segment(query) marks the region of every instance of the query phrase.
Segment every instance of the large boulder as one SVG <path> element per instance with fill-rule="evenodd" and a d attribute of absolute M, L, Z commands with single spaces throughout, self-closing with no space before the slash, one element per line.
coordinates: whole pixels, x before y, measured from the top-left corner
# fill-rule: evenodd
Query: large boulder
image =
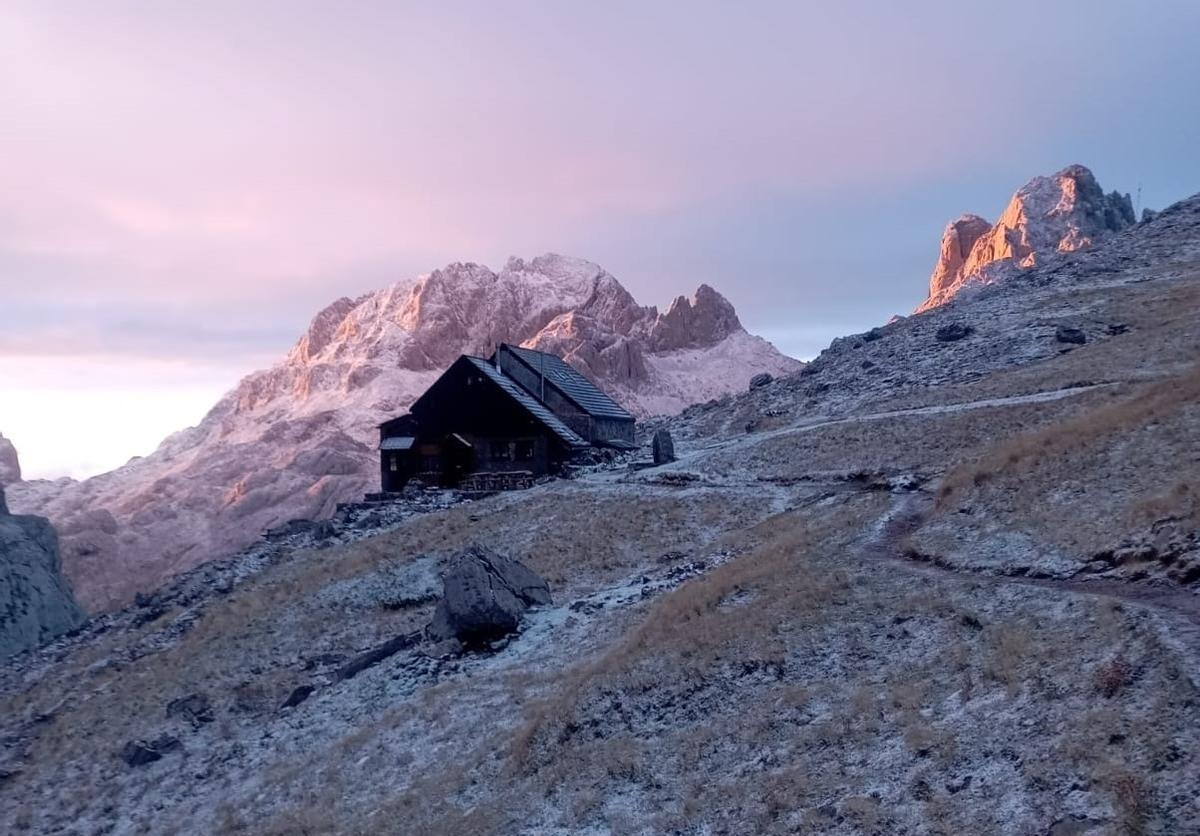
<path fill-rule="evenodd" d="M 35 516 L 9 515 L 0 486 L 0 660 L 33 647 L 78 627 L 86 617 L 62 574 L 57 534 L 48 520 Z"/>
<path fill-rule="evenodd" d="M 499 638 L 516 630 L 526 610 L 532 606 L 552 603 L 547 583 L 522 563 L 476 545 L 455 555 L 443 577 L 443 595 L 427 631 L 432 639 L 439 641 L 454 638 L 466 644 L 477 644 Z"/>

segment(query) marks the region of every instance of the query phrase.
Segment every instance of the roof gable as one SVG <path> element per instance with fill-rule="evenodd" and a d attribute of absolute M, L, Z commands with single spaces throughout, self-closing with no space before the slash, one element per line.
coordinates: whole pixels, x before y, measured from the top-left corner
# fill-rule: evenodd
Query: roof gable
<path fill-rule="evenodd" d="M 544 426 L 568 446 L 580 448 L 590 446 L 583 438 L 573 431 L 548 409 L 510 378 L 488 361 L 482 358 L 464 355 L 462 359 L 467 361 L 521 406 L 536 420 Z"/>
<path fill-rule="evenodd" d="M 634 417 L 586 377 L 557 355 L 502 343 L 497 352 L 507 352 L 532 371 L 542 376 L 564 396 L 584 412 L 593 417 L 634 421 Z"/>

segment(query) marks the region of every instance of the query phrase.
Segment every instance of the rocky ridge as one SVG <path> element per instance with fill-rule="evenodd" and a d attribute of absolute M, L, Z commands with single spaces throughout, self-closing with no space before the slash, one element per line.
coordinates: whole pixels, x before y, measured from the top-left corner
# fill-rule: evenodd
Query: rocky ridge
<path fill-rule="evenodd" d="M 977 215 L 967 214 L 950 223 L 943 234 L 938 261 L 930 278 L 928 298 L 916 310 L 920 312 L 937 307 L 965 290 L 993 282 L 1018 270 L 1030 268 L 1055 252 L 1066 253 L 1088 247 L 1100 238 L 1136 223 L 1131 198 L 1118 192 L 1104 193 L 1090 170 L 1080 165 L 1071 165 L 1051 176 L 1035 177 L 1018 190 L 994 225 Z"/>
<path fill-rule="evenodd" d="M 617 279 L 595 264 L 553 254 L 527 260 L 513 258 L 497 273 L 482 265 L 458 263 L 357 299 L 341 298 L 319 312 L 286 357 L 272 368 L 249 375 L 215 405 L 199 425 L 172 435 L 151 455 L 86 481 L 25 481 L 9 492 L 14 507 L 51 518 L 62 537 L 64 567 L 82 602 L 92 612 L 121 605 L 184 570 L 248 545 L 263 531 L 293 518 L 328 518 L 338 505 L 376 487 L 376 424 L 402 412 L 460 353 L 487 355 L 503 340 L 559 353 L 637 414 L 667 413 L 744 387 L 756 373 L 786 374 L 802 366 L 743 329 L 730 303 L 703 284 L 692 298 L 678 297 L 665 312 L 639 305 Z"/>

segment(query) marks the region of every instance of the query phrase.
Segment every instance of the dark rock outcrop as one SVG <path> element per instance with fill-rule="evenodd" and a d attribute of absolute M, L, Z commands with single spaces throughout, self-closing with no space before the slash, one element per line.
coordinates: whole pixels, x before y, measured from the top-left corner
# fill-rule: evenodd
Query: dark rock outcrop
<path fill-rule="evenodd" d="M 965 338 L 973 332 L 972 326 L 956 322 L 939 327 L 935 333 L 935 339 L 940 342 L 954 342 Z"/>
<path fill-rule="evenodd" d="M 127 765 L 131 767 L 143 766 L 159 760 L 167 753 L 181 747 L 181 743 L 178 738 L 168 735 L 164 735 L 152 741 L 137 740 L 128 742 L 121 750 L 120 755 Z"/>
<path fill-rule="evenodd" d="M 755 375 L 749 380 L 749 388 L 752 390 L 757 389 L 770 384 L 774 381 L 774 377 L 771 374 L 763 372 Z"/>
<path fill-rule="evenodd" d="M 9 515 L 0 486 L 0 659 L 31 648 L 78 627 L 86 618 L 62 574 L 57 534 L 47 519 L 35 516 Z"/>
<path fill-rule="evenodd" d="M 21 481 L 22 477 L 18 454 L 12 442 L 0 432 L 0 488 Z"/>
<path fill-rule="evenodd" d="M 194 727 L 198 727 L 204 723 L 212 722 L 214 718 L 211 702 L 204 693 L 193 693 L 171 701 L 166 705 L 166 714 L 169 719 L 181 719 L 186 721 Z"/>
<path fill-rule="evenodd" d="M 552 603 L 547 583 L 522 563 L 476 545 L 455 555 L 443 578 L 443 597 L 427 630 L 430 637 L 438 641 L 455 638 L 467 645 L 492 641 L 516 630 L 526 610 L 532 606 Z"/>
<path fill-rule="evenodd" d="M 1085 344 L 1087 340 L 1085 333 L 1081 329 L 1065 326 L 1058 326 L 1056 329 L 1055 338 L 1058 342 L 1070 344 Z"/>

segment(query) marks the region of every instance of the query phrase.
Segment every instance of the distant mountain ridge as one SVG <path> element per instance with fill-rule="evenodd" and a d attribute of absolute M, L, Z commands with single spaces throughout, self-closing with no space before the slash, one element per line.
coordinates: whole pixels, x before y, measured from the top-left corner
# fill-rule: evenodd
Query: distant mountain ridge
<path fill-rule="evenodd" d="M 513 257 L 499 273 L 479 264 L 459 263 L 354 299 L 341 298 L 321 310 L 285 357 L 273 367 L 250 374 L 214 406 L 199 425 L 170 435 L 153 454 L 91 479 L 20 482 L 9 488 L 9 501 L 24 512 L 49 516 L 62 535 L 64 568 L 82 602 L 91 610 L 117 606 L 177 573 L 247 545 L 265 529 L 294 518 L 319 518 L 377 485 L 375 425 L 402 412 L 460 354 L 488 355 L 502 341 L 559 353 L 636 415 L 665 414 L 742 389 L 755 373 L 788 374 L 804 365 L 744 330 L 730 302 L 705 284 L 690 298 L 678 297 L 665 312 L 641 305 L 610 273 L 587 261 L 550 254 L 527 261 Z"/>
<path fill-rule="evenodd" d="M 1032 267 L 1054 252 L 1069 252 L 1088 247 L 1100 238 L 1134 224 L 1136 220 L 1130 194 L 1104 193 L 1092 172 L 1082 165 L 1071 165 L 1051 176 L 1035 177 L 1018 190 L 994 225 L 978 215 L 966 214 L 949 224 L 944 231 L 938 259 L 930 279 L 928 297 L 917 309 L 917 313 L 939 306 L 961 292 L 996 281 L 1013 272 Z"/>

